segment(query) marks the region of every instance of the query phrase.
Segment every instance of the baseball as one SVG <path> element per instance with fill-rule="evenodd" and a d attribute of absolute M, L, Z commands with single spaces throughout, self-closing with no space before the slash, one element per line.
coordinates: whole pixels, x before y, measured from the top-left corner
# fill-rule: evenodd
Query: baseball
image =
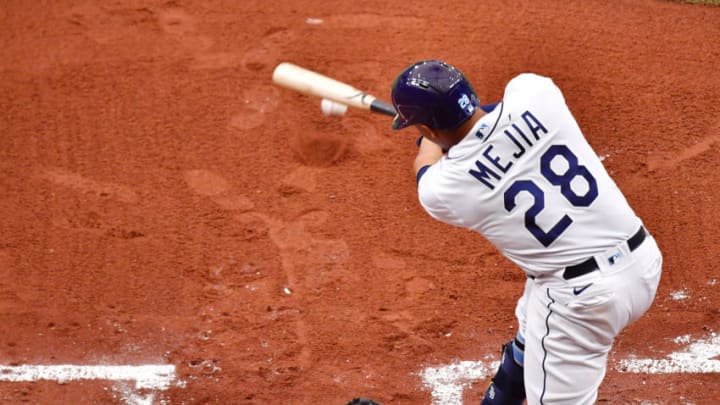
<path fill-rule="evenodd" d="M 347 111 L 348 107 L 347 105 L 323 98 L 321 102 L 321 110 L 324 115 L 331 116 L 340 116 L 344 115 Z"/>

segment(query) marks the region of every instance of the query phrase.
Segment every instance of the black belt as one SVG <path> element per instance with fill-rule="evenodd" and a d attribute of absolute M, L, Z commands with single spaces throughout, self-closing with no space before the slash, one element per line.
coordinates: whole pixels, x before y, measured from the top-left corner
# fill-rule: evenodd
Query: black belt
<path fill-rule="evenodd" d="M 590 257 L 590 258 L 578 264 L 566 267 L 562 277 L 567 280 L 582 276 L 598 269 L 599 269 L 598 263 L 594 257 Z M 631 237 L 626 242 L 631 252 L 637 249 L 644 241 L 647 234 L 645 229 L 642 225 L 639 230 Z"/>

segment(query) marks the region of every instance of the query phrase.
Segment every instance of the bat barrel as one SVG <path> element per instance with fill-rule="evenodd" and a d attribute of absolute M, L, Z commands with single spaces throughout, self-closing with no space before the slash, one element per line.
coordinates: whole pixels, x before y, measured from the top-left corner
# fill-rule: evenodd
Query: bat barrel
<path fill-rule="evenodd" d="M 350 85 L 290 63 L 282 62 L 275 68 L 272 79 L 275 84 L 308 95 L 326 99 L 354 107 L 394 116 L 395 112 L 392 106 Z"/>

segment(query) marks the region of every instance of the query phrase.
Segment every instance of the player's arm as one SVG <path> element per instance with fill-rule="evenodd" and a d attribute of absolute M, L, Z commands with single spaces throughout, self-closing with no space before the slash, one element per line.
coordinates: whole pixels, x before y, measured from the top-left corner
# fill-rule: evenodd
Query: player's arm
<path fill-rule="evenodd" d="M 419 148 L 418 153 L 414 161 L 414 169 L 417 181 L 419 181 L 421 176 L 427 168 L 435 163 L 442 158 L 443 154 L 442 148 L 436 144 L 430 141 L 426 138 L 422 137 L 419 142 Z"/>

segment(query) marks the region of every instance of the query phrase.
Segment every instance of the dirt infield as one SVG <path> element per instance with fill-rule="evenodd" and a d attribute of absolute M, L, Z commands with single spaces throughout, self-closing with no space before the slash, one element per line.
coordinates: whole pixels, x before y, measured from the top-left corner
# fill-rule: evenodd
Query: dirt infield
<path fill-rule="evenodd" d="M 599 403 L 708 404 L 720 398 L 720 341 L 720 222 L 718 197 L 720 182 L 720 8 L 655 1 L 456 1 L 451 3 L 367 1 L 29 1 L 11 0 L 0 3 L 0 220 L 0 366 L 0 403 L 247 404 L 341 404 L 355 396 L 367 396 L 385 404 L 431 404 L 478 403 L 488 382 L 481 369 L 497 359 L 500 345 L 515 333 L 514 306 L 525 276 L 480 237 L 433 221 L 418 205 L 411 168 L 416 149 L 413 133 L 391 133 L 389 118 L 352 108 L 344 117 L 323 117 L 318 100 L 271 85 L 274 66 L 286 60 L 332 76 L 387 100 L 392 79 L 405 65 L 422 58 L 441 58 L 460 67 L 475 84 L 483 102 L 499 101 L 506 81 L 526 70 L 549 76 L 559 85 L 589 140 L 664 252 L 665 270 L 653 308 L 618 337 Z M 142 376 L 66 370 L 54 378 L 31 373 L 14 379 L 23 365 L 175 365 L 167 383 L 141 384 Z M 474 363 L 475 370 L 456 374 L 452 395 L 429 383 L 425 370 Z M 673 353 L 686 352 L 693 342 L 706 342 L 705 351 L 689 359 L 668 361 Z M 631 371 L 632 359 L 665 359 L 664 366 Z"/>

